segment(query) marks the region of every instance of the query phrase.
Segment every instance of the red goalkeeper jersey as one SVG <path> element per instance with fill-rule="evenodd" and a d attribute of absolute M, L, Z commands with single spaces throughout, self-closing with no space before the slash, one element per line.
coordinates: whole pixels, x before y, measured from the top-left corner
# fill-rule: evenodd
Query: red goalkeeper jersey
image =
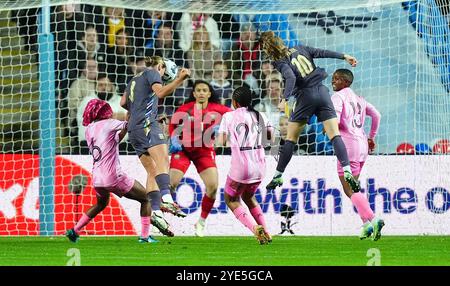
<path fill-rule="evenodd" d="M 174 136 L 179 135 L 180 141 L 183 145 L 185 149 L 206 147 L 209 148 L 213 148 L 214 144 L 214 134 L 213 130 L 214 126 L 219 124 L 224 113 L 231 111 L 229 107 L 216 103 L 209 103 L 205 109 L 197 109 L 195 102 L 189 102 L 179 107 L 172 117 L 169 127 L 169 132 L 171 137 Z"/>

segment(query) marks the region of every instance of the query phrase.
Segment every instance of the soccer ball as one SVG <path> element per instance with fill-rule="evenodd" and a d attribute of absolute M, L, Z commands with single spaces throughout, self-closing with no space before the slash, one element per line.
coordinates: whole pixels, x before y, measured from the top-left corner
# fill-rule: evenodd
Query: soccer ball
<path fill-rule="evenodd" d="M 163 82 L 167 84 L 168 83 L 172 82 L 176 77 L 178 73 L 178 67 L 174 61 L 167 59 L 164 60 L 166 67 L 166 69 L 164 74 L 162 78 Z"/>

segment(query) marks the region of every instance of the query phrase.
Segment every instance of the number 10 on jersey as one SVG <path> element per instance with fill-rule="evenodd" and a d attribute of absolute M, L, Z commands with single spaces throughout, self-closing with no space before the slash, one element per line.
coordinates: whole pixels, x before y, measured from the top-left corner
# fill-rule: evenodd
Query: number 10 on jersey
<path fill-rule="evenodd" d="M 302 55 L 298 55 L 297 58 L 293 58 L 291 61 L 292 64 L 296 66 L 300 73 L 302 77 L 304 77 L 308 75 L 314 70 L 313 66 L 309 60 L 304 56 Z"/>

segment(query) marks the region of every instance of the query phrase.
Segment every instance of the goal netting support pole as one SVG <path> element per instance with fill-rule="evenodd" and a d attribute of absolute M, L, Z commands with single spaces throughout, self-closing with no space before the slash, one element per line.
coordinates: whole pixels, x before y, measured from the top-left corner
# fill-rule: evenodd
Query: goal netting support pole
<path fill-rule="evenodd" d="M 39 128 L 40 132 L 39 151 L 39 211 L 40 235 L 53 235 L 55 218 L 54 211 L 55 169 L 56 141 L 56 129 L 55 90 L 54 37 L 50 30 L 50 0 L 43 0 L 40 18 L 38 39 L 39 51 L 39 80 L 40 84 L 39 115 Z"/>

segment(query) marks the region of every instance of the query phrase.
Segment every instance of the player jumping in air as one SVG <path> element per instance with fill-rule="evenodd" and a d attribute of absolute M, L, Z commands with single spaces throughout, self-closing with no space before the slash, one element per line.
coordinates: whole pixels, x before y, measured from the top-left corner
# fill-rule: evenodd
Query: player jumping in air
<path fill-rule="evenodd" d="M 263 213 L 254 195 L 264 176 L 265 172 L 265 164 L 264 141 L 269 140 L 273 137 L 273 129 L 264 114 L 254 110 L 251 104 L 252 99 L 251 92 L 248 88 L 240 87 L 233 92 L 232 99 L 232 103 L 235 110 L 224 115 L 220 124 L 219 133 L 217 140 L 220 145 L 225 145 L 228 138 L 231 148 L 231 166 L 227 179 L 225 187 L 225 202 L 238 220 L 251 231 L 255 234 L 260 244 L 266 244 L 272 241 L 271 237 L 268 232 Z M 251 215 L 249 215 L 240 202 L 240 197 L 248 207 Z"/>
<path fill-rule="evenodd" d="M 141 208 L 140 212 L 142 228 L 139 242 L 156 242 L 149 234 L 150 222 L 154 225 L 162 232 L 167 233 L 168 225 L 166 221 L 162 218 L 154 216 L 150 220 L 151 212 L 151 208 L 145 188 L 137 181 L 127 176 L 120 168 L 119 153 L 118 145 L 126 134 L 127 130 L 127 122 L 112 119 L 113 112 L 109 104 L 105 101 L 97 99 L 93 99 L 88 102 L 83 114 L 83 126 L 87 126 L 85 133 L 89 148 L 93 158 L 93 185 L 96 191 L 97 203 L 90 208 L 82 217 L 75 227 L 67 231 L 66 234 L 70 241 L 75 242 L 79 239 L 79 232 L 85 226 L 108 205 L 111 191 L 120 197 L 122 196 L 141 202 Z"/>
<path fill-rule="evenodd" d="M 145 63 L 147 68 L 133 77 L 129 83 L 121 100 L 121 106 L 125 108 L 129 111 L 130 117 L 128 127 L 129 139 L 147 173 L 147 179 L 146 188 L 149 193 L 153 215 L 161 219 L 163 215 L 161 210 L 180 216 L 186 216 L 179 207 L 173 200 L 170 191 L 168 170 L 169 165 L 166 138 L 158 123 L 157 119 L 158 99 L 163 98 L 169 95 L 189 77 L 190 73 L 188 69 L 181 69 L 176 79 L 172 82 L 163 86 L 161 77 L 164 75 L 166 68 L 163 58 L 156 56 L 146 58 Z"/>
<path fill-rule="evenodd" d="M 380 114 L 375 107 L 366 101 L 363 97 L 356 95 L 350 87 L 353 81 L 353 75 L 351 71 L 347 69 L 337 69 L 333 75 L 332 80 L 332 87 L 335 92 L 331 98 L 337 114 L 337 119 L 339 126 L 339 130 L 348 152 L 352 172 L 356 179 L 358 179 L 369 152 L 373 152 L 375 148 L 375 143 L 374 139 L 378 130 L 380 119 Z M 373 234 L 373 240 L 378 240 L 381 235 L 381 230 L 384 225 L 384 220 L 375 218 L 374 214 L 370 207 L 367 199 L 365 195 L 359 192 L 353 192 L 347 183 L 344 178 L 344 173 L 340 162 L 338 160 L 337 165 L 338 174 L 346 195 L 350 198 L 353 204 L 356 208 L 363 222 L 360 239 L 364 239 L 369 237 Z M 364 124 L 366 115 L 371 117 L 371 128 L 368 138 L 364 131 Z"/>
<path fill-rule="evenodd" d="M 231 109 L 221 104 L 220 99 L 214 92 L 210 84 L 205 81 L 199 80 L 194 83 L 192 92 L 186 103 L 179 107 L 173 115 L 169 128 L 169 132 L 171 135 L 171 141 L 170 150 L 171 154 L 170 169 L 170 183 L 173 188 L 176 189 L 190 165 L 191 160 L 196 167 L 198 172 L 206 187 L 206 192 L 202 199 L 201 208 L 201 215 L 198 221 L 195 225 L 195 235 L 203 237 L 206 219 L 210 212 L 214 204 L 218 185 L 218 173 L 215 161 L 215 157 L 214 142 L 213 138 L 219 127 L 220 120 L 224 113 L 231 111 Z"/>
<path fill-rule="evenodd" d="M 330 51 L 318 49 L 306 46 L 297 46 L 290 49 L 284 45 L 283 40 L 276 36 L 272 30 L 261 33 L 260 42 L 265 53 L 272 61 L 273 66 L 282 74 L 285 84 L 284 97 L 280 103 L 280 107 L 284 107 L 289 118 L 287 136 L 279 157 L 277 168 L 273 178 L 266 188 L 273 189 L 283 184 L 282 174 L 292 157 L 293 151 L 300 134 L 311 116 L 315 114 L 323 125 L 325 130 L 333 145 L 335 153 L 344 170 L 344 178 L 354 192 L 358 192 L 360 188 L 359 182 L 353 177 L 345 145 L 340 135 L 335 111 L 328 90 L 321 82 L 327 77 L 325 70 L 315 65 L 313 58 L 332 58 L 343 59 L 353 66 L 357 65 L 357 60 L 352 56 Z"/>

